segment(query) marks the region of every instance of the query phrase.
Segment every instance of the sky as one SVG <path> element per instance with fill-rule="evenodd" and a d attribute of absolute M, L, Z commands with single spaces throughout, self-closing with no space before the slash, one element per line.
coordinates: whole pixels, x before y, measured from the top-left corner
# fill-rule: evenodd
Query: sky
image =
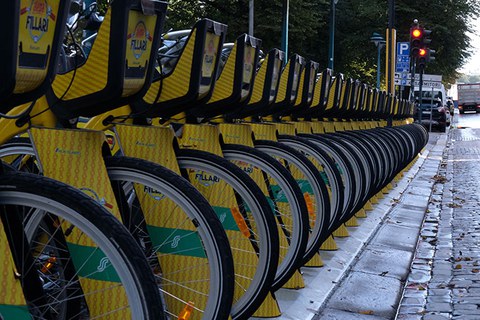
<path fill-rule="evenodd" d="M 476 19 L 478 20 L 473 21 L 474 29 L 474 33 L 470 34 L 473 54 L 469 59 L 460 72 L 467 74 L 480 74 L 480 19 Z"/>

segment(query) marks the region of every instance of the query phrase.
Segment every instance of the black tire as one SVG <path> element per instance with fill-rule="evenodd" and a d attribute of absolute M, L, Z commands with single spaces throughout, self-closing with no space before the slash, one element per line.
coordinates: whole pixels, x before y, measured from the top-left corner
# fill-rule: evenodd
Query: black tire
<path fill-rule="evenodd" d="M 260 172 L 263 181 L 256 180 L 252 177 L 259 185 L 264 184 L 269 198 L 275 209 L 275 215 L 281 241 L 285 244 L 280 246 L 280 259 L 276 277 L 272 290 L 278 289 L 291 278 L 295 271 L 303 265 L 303 259 L 308 240 L 308 210 L 303 196 L 302 191 L 289 171 L 273 158 L 267 154 L 251 147 L 233 144 L 223 144 L 222 149 L 224 158 L 241 167 L 247 165 L 249 170 L 243 170 L 251 175 Z"/>
<path fill-rule="evenodd" d="M 166 313 L 178 315 L 185 306 L 185 301 L 195 302 L 196 311 L 202 313 L 202 319 L 228 319 L 232 305 L 234 286 L 234 272 L 232 255 L 226 233 L 212 208 L 206 200 L 189 182 L 170 170 L 151 162 L 134 158 L 121 156 L 104 158 L 107 170 L 113 188 L 119 205 L 124 222 L 141 243 L 149 243 L 148 258 L 154 270 L 160 269 L 161 273 L 156 273 L 157 282 L 162 288 Z"/>
<path fill-rule="evenodd" d="M 100 316 L 97 312 L 115 312 L 115 310 L 103 310 L 103 308 L 124 308 L 130 310 L 130 314 L 145 319 L 165 319 L 161 299 L 154 279 L 147 261 L 141 249 L 122 224 L 93 200 L 81 192 L 60 182 L 33 174 L 14 172 L 0 175 L 0 214 L 12 251 L 17 268 L 22 276 L 24 293 L 30 306 L 33 317 L 37 317 L 40 309 L 34 308 L 36 300 L 42 303 L 42 299 L 29 300 L 28 296 L 38 298 L 40 292 L 47 290 L 44 283 L 39 288 L 34 280 L 38 283 L 40 272 L 46 273 L 37 262 L 41 262 L 43 253 L 50 255 L 58 250 L 63 252 L 62 261 L 54 260 L 52 270 L 56 265 L 75 267 L 78 277 L 95 281 L 90 270 L 82 271 L 86 265 L 106 266 L 98 271 L 99 278 L 107 269 L 110 275 L 109 281 L 114 281 L 112 276 L 118 277 L 119 282 L 111 282 L 112 289 L 119 290 L 122 284 L 126 290 L 130 305 L 119 305 L 123 300 L 121 296 L 108 296 L 114 293 L 107 287 L 109 282 L 101 281 L 106 287 L 100 292 L 94 288 L 82 285 L 82 292 L 77 291 L 78 282 L 77 278 L 64 278 L 60 283 L 66 291 L 69 281 L 75 282 L 76 297 L 85 297 L 82 302 L 87 305 L 87 299 L 91 298 L 106 302 L 97 310 L 92 306 L 85 307 L 82 316 L 94 315 Z M 38 227 L 48 221 L 55 222 L 54 227 L 55 241 L 51 241 L 46 230 Z M 49 309 L 53 309 L 61 303 L 52 296 L 43 300 L 49 302 Z M 91 251 L 91 255 L 76 255 L 74 248 L 85 248 Z M 35 242 L 38 231 L 43 233 L 42 242 Z M 62 247 L 52 251 L 52 244 Z M 119 313 L 118 317 L 126 317 L 126 313 Z M 95 252 L 102 253 L 98 256 L 92 255 Z M 66 256 L 70 257 L 68 261 L 64 260 Z M 88 248 L 82 243 L 89 243 Z M 32 278 L 27 270 L 31 270 Z M 25 282 L 32 279 L 34 282 Z M 53 320 L 54 315 L 50 314 Z M 35 288 L 40 290 L 35 292 Z"/>
<path fill-rule="evenodd" d="M 319 171 L 311 161 L 304 155 L 293 148 L 279 142 L 264 140 L 255 140 L 255 148 L 268 154 L 279 161 L 290 171 L 294 172 L 297 176 L 301 176 L 297 182 L 301 187 L 301 191 L 309 195 L 310 203 L 309 214 L 309 222 L 310 234 L 303 259 L 303 264 L 306 264 L 318 251 L 323 242 L 329 237 L 328 228 L 330 220 L 331 210 L 329 195 L 327 187 Z"/>
<path fill-rule="evenodd" d="M 311 158 L 316 164 L 315 166 L 320 173 L 325 175 L 325 178 L 327 186 L 330 190 L 330 205 L 331 209 L 330 214 L 330 220 L 328 226 L 328 235 L 335 230 L 338 223 L 347 204 L 344 196 L 345 188 L 341 174 L 333 159 L 325 152 L 315 144 L 307 139 L 302 137 L 285 135 L 280 135 L 278 138 L 280 143 L 287 145 L 300 152 L 309 159 Z"/>
<path fill-rule="evenodd" d="M 161 286 L 168 282 L 170 286 L 161 290 L 166 311 L 172 314 L 179 314 L 184 307 L 186 302 L 193 301 L 197 311 L 204 315 L 204 319 L 227 319 L 230 313 L 233 296 L 234 276 L 232 256 L 224 230 L 211 207 L 202 195 L 187 181 L 178 175 L 159 165 L 143 160 L 125 157 L 106 157 L 105 162 L 115 193 L 116 199 L 120 209 L 124 223 L 142 246 L 149 258 L 150 263 L 153 270 L 163 270 L 156 277 L 157 283 Z M 139 183 L 143 181 L 145 189 L 161 192 L 163 203 L 168 202 L 164 208 L 174 208 L 177 220 L 183 217 L 190 229 L 188 236 L 190 240 L 196 235 L 203 246 L 202 250 L 208 253 L 204 264 L 210 268 L 197 269 L 193 272 L 182 272 L 178 267 L 171 279 L 166 272 L 167 267 L 162 268 L 156 253 L 163 248 L 152 249 L 151 240 L 154 227 L 149 227 L 138 201 L 133 205 L 128 203 L 121 184 L 125 181 Z M 17 138 L 0 147 L 0 157 L 8 156 L 14 167 L 18 169 L 39 172 L 34 161 L 23 162 L 23 155 L 35 156 L 29 139 L 23 138 Z M 185 274 L 190 274 L 199 277 L 187 285 L 176 286 L 172 285 L 174 277 L 178 278 Z M 190 290 L 190 294 L 180 298 L 178 292 L 179 287 Z M 174 252 L 162 255 L 162 259 L 167 263 L 168 257 L 173 256 Z M 164 228 L 162 232 L 163 238 L 169 229 Z M 140 194 L 141 190 L 137 190 L 134 195 Z M 175 229 L 172 234 L 179 231 Z M 134 215 L 132 208 L 136 210 Z"/>
<path fill-rule="evenodd" d="M 226 187 L 230 186 L 234 191 L 234 201 L 248 229 L 248 236 L 242 235 L 238 231 L 233 234 L 227 232 L 231 244 L 237 241 L 248 241 L 249 252 L 243 252 L 246 248 L 239 250 L 232 247 L 237 284 L 241 281 L 249 280 L 243 288 L 237 285 L 232 308 L 232 319 L 247 319 L 255 312 L 269 293 L 276 277 L 276 271 L 279 259 L 279 236 L 273 211 L 263 193 L 244 171 L 227 160 L 205 151 L 181 149 L 176 151 L 178 163 L 184 177 L 194 179 L 198 176 L 198 182 L 203 182 L 203 174 L 207 173 L 212 177 L 213 183 L 220 183 Z M 250 266 L 246 260 L 240 261 L 236 259 L 235 253 L 240 251 L 254 257 Z M 246 266 L 254 275 L 244 276 L 240 273 Z M 208 185 L 204 185 L 199 192 L 208 192 Z M 229 192 L 225 188 L 225 193 Z"/>
<path fill-rule="evenodd" d="M 356 185 L 362 181 L 355 175 L 358 175 L 358 171 L 352 166 L 356 163 L 350 163 L 351 159 L 347 158 L 343 151 L 339 149 L 337 145 L 323 136 L 315 134 L 301 134 L 300 136 L 305 138 L 314 143 L 318 147 L 320 148 L 330 156 L 338 167 L 341 172 L 345 188 L 345 205 L 339 220 L 334 228 L 337 228 L 354 214 L 353 210 L 360 199 L 359 191 L 361 187 Z"/>

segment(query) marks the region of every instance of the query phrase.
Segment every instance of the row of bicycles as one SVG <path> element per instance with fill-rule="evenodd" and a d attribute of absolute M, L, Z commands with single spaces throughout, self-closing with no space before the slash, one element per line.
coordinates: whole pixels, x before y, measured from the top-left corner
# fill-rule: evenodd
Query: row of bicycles
<path fill-rule="evenodd" d="M 349 236 L 347 226 L 354 226 L 412 162 L 429 139 L 425 128 L 412 122 L 413 104 L 320 67 L 296 54 L 288 58 L 278 49 L 262 52 L 260 39 L 243 34 L 232 43 L 225 43 L 227 26 L 208 19 L 199 20 L 191 29 L 162 33 L 168 4 L 150 0 L 111 0 L 104 16 L 98 15 L 96 2 L 87 6 L 80 0 L 18 0 L 5 3 L 0 22 L 4 30 L 0 74 L 0 249 L 1 255 L 0 319 L 244 319 L 282 315 L 274 293 L 281 288 L 299 289 L 305 286 L 300 270 L 304 267 L 322 267 L 320 250 L 336 250 L 335 237 Z"/>

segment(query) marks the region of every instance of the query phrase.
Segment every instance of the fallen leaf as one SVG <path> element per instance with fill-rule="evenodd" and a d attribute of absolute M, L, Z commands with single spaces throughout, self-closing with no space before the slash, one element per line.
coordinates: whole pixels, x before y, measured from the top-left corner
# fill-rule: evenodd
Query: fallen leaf
<path fill-rule="evenodd" d="M 364 310 L 366 311 L 361 311 L 358 313 L 368 315 L 372 315 L 375 313 L 371 310 Z"/>
<path fill-rule="evenodd" d="M 447 180 L 445 176 L 440 175 L 436 175 L 433 177 L 433 181 L 434 179 L 436 183 L 445 183 Z"/>
<path fill-rule="evenodd" d="M 479 269 L 472 269 L 472 273 L 479 273 L 480 271 Z"/>
<path fill-rule="evenodd" d="M 462 269 L 462 265 L 458 264 L 455 266 L 455 269 Z"/>

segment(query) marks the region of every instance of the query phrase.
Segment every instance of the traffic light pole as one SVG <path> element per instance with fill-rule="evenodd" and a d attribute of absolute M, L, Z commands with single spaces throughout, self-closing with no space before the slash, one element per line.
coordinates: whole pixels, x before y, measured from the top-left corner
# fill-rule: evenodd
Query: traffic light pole
<path fill-rule="evenodd" d="M 420 68 L 419 73 L 419 87 L 418 110 L 417 115 L 419 124 L 420 122 L 421 124 L 422 114 L 422 108 L 421 108 L 423 93 L 422 88 L 423 90 L 423 68 Z"/>

